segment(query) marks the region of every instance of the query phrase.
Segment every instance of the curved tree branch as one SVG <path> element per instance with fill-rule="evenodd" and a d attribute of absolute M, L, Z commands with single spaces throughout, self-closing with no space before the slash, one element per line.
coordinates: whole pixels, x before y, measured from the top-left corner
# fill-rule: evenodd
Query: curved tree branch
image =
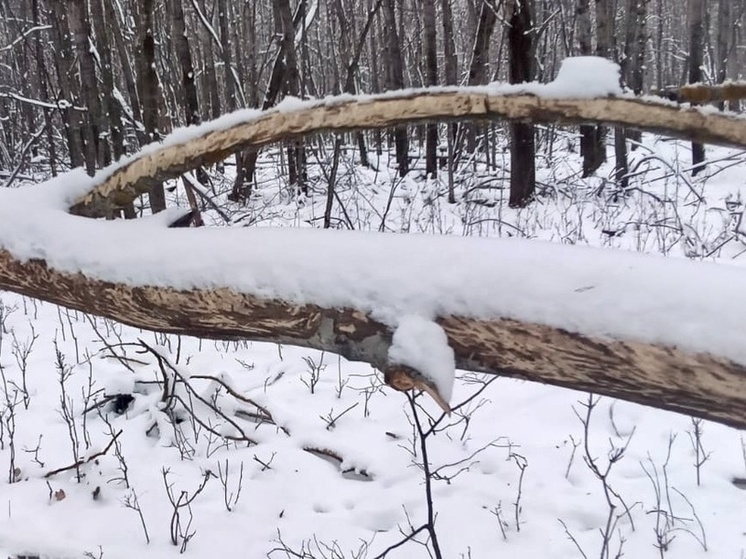
<path fill-rule="evenodd" d="M 697 108 L 688 108 L 644 98 L 611 97 L 584 99 L 556 98 L 527 94 L 490 92 L 489 88 L 474 87 L 449 90 L 421 90 L 359 98 L 340 97 L 317 102 L 307 102 L 298 108 L 286 105 L 261 113 L 250 111 L 233 115 L 234 123 L 216 130 L 209 127 L 192 129 L 196 132 L 190 139 L 144 153 L 114 171 L 70 208 L 71 213 L 92 217 L 111 215 L 111 209 L 123 207 L 148 190 L 152 184 L 177 177 L 200 166 L 213 164 L 240 150 L 265 145 L 289 138 L 320 132 L 381 128 L 416 122 L 477 119 L 501 119 L 572 124 L 594 122 L 603 122 L 657 132 L 703 142 L 746 147 L 746 120 L 733 114 L 704 112 Z"/>

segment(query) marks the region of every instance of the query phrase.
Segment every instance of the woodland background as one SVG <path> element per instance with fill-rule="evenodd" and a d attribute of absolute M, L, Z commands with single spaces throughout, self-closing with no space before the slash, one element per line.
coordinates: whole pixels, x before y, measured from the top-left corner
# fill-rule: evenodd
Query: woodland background
<path fill-rule="evenodd" d="M 620 62 L 623 83 L 635 92 L 659 92 L 691 82 L 717 83 L 741 77 L 746 56 L 744 26 L 746 3 L 742 0 L 439 0 L 274 0 L 4 0 L 0 7 L 0 167 L 6 184 L 38 173 L 55 174 L 68 167 L 85 166 L 90 173 L 181 126 L 200 122 L 243 107 L 269 108 L 286 96 L 320 97 L 342 93 L 371 93 L 411 87 L 487 83 L 491 81 L 551 81 L 561 60 L 569 56 L 595 54 Z M 424 154 L 426 174 L 433 176 L 441 168 L 449 172 L 475 153 L 488 164 L 494 164 L 498 125 L 450 127 L 432 125 L 382 133 L 360 133 L 346 139 L 358 146 L 361 165 L 369 165 L 368 150 L 396 149 L 396 166 L 402 176 L 412 167 L 410 147 Z M 513 154 L 510 205 L 527 204 L 534 191 L 534 134 L 528 125 L 510 125 Z M 591 175 L 605 159 L 605 134 L 596 127 L 582 127 L 583 176 Z M 308 157 L 319 150 L 313 141 L 291 146 L 285 170 L 291 183 L 306 191 Z M 255 176 L 256 156 L 244 153 L 237 161 L 231 197 L 235 202 L 247 199 Z M 616 176 L 622 182 L 627 171 L 626 143 L 616 140 Z M 161 188 L 150 193 L 154 210 L 166 207 Z M 545 131 L 535 139 L 550 149 L 553 136 Z M 695 148 L 694 162 L 702 162 L 701 148 Z M 449 178 L 449 197 L 453 202 L 453 178 Z M 198 178 L 204 183 L 209 179 L 203 171 Z"/>

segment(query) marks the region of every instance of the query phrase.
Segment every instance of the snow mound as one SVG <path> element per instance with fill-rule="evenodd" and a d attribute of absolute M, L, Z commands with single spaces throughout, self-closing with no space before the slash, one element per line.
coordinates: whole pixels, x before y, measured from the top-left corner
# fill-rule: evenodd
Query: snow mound
<path fill-rule="evenodd" d="M 593 56 L 578 56 L 564 59 L 554 81 L 546 85 L 545 95 L 558 97 L 587 98 L 600 97 L 612 95 L 621 95 L 623 91 L 620 84 L 620 69 L 619 65 L 607 59 Z"/>
<path fill-rule="evenodd" d="M 449 346 L 447 337 L 443 329 L 439 325 L 432 321 L 416 315 L 409 315 L 402 318 L 394 332 L 392 343 L 388 353 L 389 361 L 393 364 L 404 365 L 414 369 L 433 382 L 439 393 L 447 403 L 451 400 L 455 372 L 455 359 L 453 349 Z"/>

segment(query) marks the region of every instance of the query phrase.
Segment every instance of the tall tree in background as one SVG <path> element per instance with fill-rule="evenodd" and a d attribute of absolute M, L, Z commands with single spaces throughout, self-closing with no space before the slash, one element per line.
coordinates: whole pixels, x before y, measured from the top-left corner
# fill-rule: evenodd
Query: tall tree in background
<path fill-rule="evenodd" d="M 533 8 L 531 0 L 507 0 L 506 5 L 506 19 L 509 25 L 508 32 L 509 79 L 512 84 L 532 81 L 534 74 L 533 49 Z M 519 123 L 510 123 L 511 161 L 509 206 L 514 207 L 524 207 L 532 200 L 535 188 L 535 152 L 534 125 Z"/>
<path fill-rule="evenodd" d="M 436 17 L 435 0 L 422 0 L 422 12 L 424 39 L 425 65 L 425 85 L 432 86 L 438 85 Z M 437 155 L 438 133 L 437 125 L 433 124 L 429 124 L 426 128 L 426 175 L 433 178 L 437 177 Z"/>
<path fill-rule="evenodd" d="M 487 68 L 489 63 L 491 38 L 497 21 L 497 7 L 492 0 L 482 0 L 479 13 L 468 76 L 468 86 L 487 84 L 488 78 Z M 475 125 L 467 124 L 462 127 L 466 139 L 468 151 L 475 151 L 477 142 L 477 129 Z"/>
<path fill-rule="evenodd" d="M 84 126 L 82 114 L 74 108 L 75 104 L 78 99 L 78 86 L 71 76 L 74 58 L 70 36 L 67 13 L 64 5 L 60 2 L 53 2 L 49 5 L 52 24 L 52 34 L 56 47 L 54 53 L 55 70 L 59 89 L 59 99 L 66 101 L 65 105 L 61 108 L 71 167 L 79 167 L 84 165 L 82 130 Z"/>
<path fill-rule="evenodd" d="M 67 0 L 65 5 L 67 10 L 69 26 L 75 48 L 82 96 L 88 109 L 85 116 L 83 132 L 83 144 L 86 169 L 89 175 L 93 175 L 97 167 L 104 159 L 102 155 L 104 149 L 101 141 L 102 115 L 100 97 L 93 56 L 91 49 L 91 30 L 85 0 Z"/>
<path fill-rule="evenodd" d="M 736 27 L 732 19 L 732 0 L 719 0 L 718 5 L 717 32 L 716 65 L 716 77 L 717 83 L 722 83 L 726 80 L 731 53 L 731 45 L 736 43 L 732 39 L 736 33 Z M 721 111 L 724 107 L 724 103 L 719 103 Z"/>
<path fill-rule="evenodd" d="M 107 149 L 104 154 L 103 165 L 111 163 L 112 157 L 115 161 L 125 154 L 121 106 L 116 98 L 113 62 L 109 34 L 115 23 L 106 19 L 103 2 L 109 0 L 90 0 L 90 9 L 96 40 L 96 47 L 99 57 L 99 64 L 102 86 L 102 124 L 108 124 L 108 135 L 111 146 L 111 152 Z"/>
<path fill-rule="evenodd" d="M 702 71 L 704 44 L 704 32 L 703 21 L 705 4 L 705 0 L 688 0 L 687 11 L 687 18 L 689 33 L 689 54 L 688 63 L 689 83 L 697 83 L 702 81 Z M 692 174 L 695 175 L 700 171 L 704 169 L 705 155 L 705 149 L 703 144 L 694 142 L 691 144 L 692 152 Z"/>
<path fill-rule="evenodd" d="M 301 97 L 301 80 L 295 44 L 295 28 L 289 0 L 277 0 L 277 17 L 279 17 L 281 37 L 281 51 L 284 55 L 285 65 L 284 83 L 283 94 L 295 97 Z M 292 141 L 288 149 L 288 156 L 289 184 L 298 186 L 302 192 L 307 193 L 307 175 L 305 151 L 302 140 Z M 304 25 L 304 10 L 300 8 L 299 13 L 300 25 Z M 301 0 L 301 6 L 304 6 L 303 0 Z"/>
<path fill-rule="evenodd" d="M 614 28 L 614 0 L 596 0 L 596 56 L 613 59 L 613 52 L 612 48 Z M 584 155 L 583 176 L 591 176 L 606 160 L 606 129 L 601 126 L 593 126 L 593 134 L 589 135 L 581 146 Z"/>
<path fill-rule="evenodd" d="M 642 93 L 644 73 L 645 45 L 647 41 L 646 29 L 647 11 L 648 0 L 628 0 L 627 5 L 626 30 L 621 49 L 623 53 L 619 61 L 622 83 L 638 94 Z M 629 180 L 628 176 L 629 168 L 627 148 L 627 139 L 633 140 L 631 149 L 635 150 L 641 139 L 641 132 L 617 126 L 615 130 L 615 177 L 617 185 L 621 188 L 626 188 Z"/>
<path fill-rule="evenodd" d="M 395 0 L 384 0 L 382 5 L 385 25 L 385 44 L 384 51 L 386 55 L 387 73 L 387 87 L 391 90 L 404 89 L 403 57 L 400 42 L 399 34 L 397 30 Z M 409 170 L 408 136 L 406 128 L 400 127 L 394 130 L 395 149 L 398 171 L 400 176 L 405 176 Z"/>
<path fill-rule="evenodd" d="M 138 89 L 146 138 L 148 143 L 158 140 L 160 136 L 159 129 L 159 104 L 160 100 L 158 80 L 156 69 L 156 59 L 154 29 L 154 0 L 138 0 L 138 21 L 139 25 L 138 34 L 139 50 L 137 54 L 138 76 Z M 155 213 L 165 210 L 166 204 L 164 187 L 162 183 L 158 183 L 151 186 L 149 196 L 151 210 Z"/>
<path fill-rule="evenodd" d="M 458 56 L 457 58 L 454 36 L 454 27 L 451 0 L 441 0 L 441 12 L 443 33 L 444 55 L 444 76 L 446 85 L 455 86 L 458 82 Z M 447 130 L 447 145 L 448 159 L 447 163 L 448 183 L 448 202 L 452 204 L 456 202 L 455 194 L 454 173 L 454 153 L 457 128 L 456 124 L 449 124 Z"/>

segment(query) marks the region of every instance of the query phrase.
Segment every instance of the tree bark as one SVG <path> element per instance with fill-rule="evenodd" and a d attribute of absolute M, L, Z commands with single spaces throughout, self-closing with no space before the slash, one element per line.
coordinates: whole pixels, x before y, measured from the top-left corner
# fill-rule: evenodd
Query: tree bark
<path fill-rule="evenodd" d="M 596 127 L 586 125 L 580 127 L 580 153 L 583 158 L 582 176 L 585 177 L 591 176 L 598 168 L 601 163 L 598 159 L 599 150 L 597 144 L 598 137 L 596 133 Z M 578 0 L 576 7 L 576 14 L 578 45 L 578 50 L 580 55 L 587 56 L 592 54 L 592 27 L 590 9 L 590 0 Z"/>
<path fill-rule="evenodd" d="M 148 143 L 158 140 L 160 136 L 158 119 L 160 98 L 156 68 L 153 6 L 155 0 L 139 0 L 139 50 L 137 59 L 138 63 L 138 87 L 142 110 L 143 122 Z M 166 209 L 165 191 L 162 183 L 155 182 L 150 187 L 149 196 L 151 211 L 156 213 Z"/>
<path fill-rule="evenodd" d="M 532 6 L 530 0 L 510 0 L 506 7 L 508 19 L 509 81 L 514 84 L 532 81 L 534 72 L 533 61 L 533 27 Z M 510 127 L 511 141 L 511 162 L 509 207 L 525 207 L 533 198 L 535 187 L 535 142 L 533 125 L 522 123 L 512 123 Z"/>
<path fill-rule="evenodd" d="M 688 0 L 687 11 L 687 22 L 689 30 L 689 57 L 688 59 L 689 83 L 698 83 L 702 81 L 702 71 L 704 43 L 704 29 L 703 25 L 704 5 L 704 0 Z M 692 150 L 692 176 L 696 175 L 705 168 L 705 149 L 703 144 L 695 142 L 691 144 Z"/>
<path fill-rule="evenodd" d="M 86 169 L 89 175 L 94 175 L 99 163 L 104 159 L 100 155 L 101 108 L 95 66 L 90 46 L 91 32 L 85 0 L 67 0 L 66 4 L 69 24 L 78 62 L 81 90 L 87 110 L 84 123 L 83 134 L 83 148 Z"/>
<path fill-rule="evenodd" d="M 423 23 L 425 62 L 425 85 L 430 86 L 435 86 L 438 82 L 436 20 L 435 0 L 422 0 Z M 426 175 L 432 178 L 436 178 L 438 169 L 437 160 L 438 128 L 436 124 L 429 124 L 426 128 Z"/>
<path fill-rule="evenodd" d="M 451 6 L 451 0 L 441 0 L 441 7 L 443 34 L 444 54 L 444 76 L 446 85 L 458 85 L 458 58 L 456 52 L 454 37 L 454 33 L 453 18 Z M 457 126 L 454 124 L 449 124 L 447 128 L 447 162 L 448 184 L 448 202 L 452 204 L 456 202 L 455 191 L 454 170 L 454 154 L 457 131 Z"/>
<path fill-rule="evenodd" d="M 454 351 L 457 368 L 529 380 L 596 393 L 703 418 L 740 428 L 746 428 L 746 368 L 716 356 L 688 353 L 672 347 L 592 338 L 544 325 L 501 318 L 482 320 L 467 317 L 445 316 L 437 320 L 445 332 Z M 364 312 L 348 308 L 325 308 L 314 305 L 295 305 L 280 301 L 262 299 L 225 289 L 179 291 L 168 287 L 134 287 L 56 271 L 41 260 L 16 261 L 7 251 L 0 250 L 0 287 L 82 311 L 107 317 L 139 328 L 208 338 L 257 340 L 296 345 L 337 353 L 351 360 L 368 362 L 387 373 L 389 368 L 387 356 L 392 337 L 391 329 Z"/>
<path fill-rule="evenodd" d="M 386 42 L 384 49 L 387 55 L 388 70 L 387 75 L 387 87 L 391 90 L 404 89 L 403 59 L 397 27 L 395 11 L 395 0 L 383 0 L 383 12 L 385 24 Z M 408 139 L 406 128 L 397 128 L 394 132 L 395 148 L 398 171 L 401 178 L 409 172 Z"/>
<path fill-rule="evenodd" d="M 225 157 L 236 150 L 326 130 L 349 130 L 455 118 L 501 118 L 572 123 L 603 121 L 700 140 L 722 142 L 746 148 L 746 128 L 737 116 L 717 113 L 705 114 L 695 109 L 652 103 L 646 100 L 621 98 L 576 99 L 490 94 L 476 89 L 453 92 L 424 92 L 315 104 L 294 111 L 274 112 L 225 128 L 206 132 L 180 144 L 167 145 L 148 152 L 103 176 L 71 209 L 74 214 L 94 216 L 107 215 L 113 204 L 130 202 L 138 195 L 147 192 L 153 180 L 158 182 Z M 459 368 L 537 381 L 587 391 L 710 419 L 740 428 L 746 428 L 746 368 L 718 356 L 690 353 L 674 347 L 581 335 L 543 324 L 496 317 L 438 316 L 437 320 L 446 333 Z M 392 332 L 390 327 L 358 308 L 331 308 L 266 299 L 220 287 L 182 291 L 167 287 L 134 286 L 56 270 L 41 259 L 16 259 L 6 250 L 0 248 L 0 287 L 147 329 L 221 339 L 252 339 L 295 344 L 339 353 L 349 359 L 366 361 L 381 369 L 396 387 L 387 358 Z"/>

